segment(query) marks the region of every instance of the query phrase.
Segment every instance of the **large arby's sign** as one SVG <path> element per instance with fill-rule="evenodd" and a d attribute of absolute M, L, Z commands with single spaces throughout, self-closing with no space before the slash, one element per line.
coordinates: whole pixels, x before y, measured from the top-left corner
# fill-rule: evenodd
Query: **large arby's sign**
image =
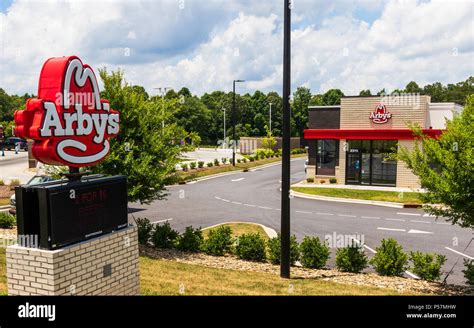
<path fill-rule="evenodd" d="M 15 134 L 20 137 L 34 140 L 32 151 L 34 156 L 43 163 L 54 165 L 64 165 L 76 167 L 93 165 L 103 160 L 110 150 L 109 139 L 117 135 L 119 131 L 119 113 L 111 109 L 107 100 L 100 99 L 100 95 L 97 80 L 93 71 L 90 66 L 84 65 L 78 57 L 70 56 L 71 57 L 50 58 L 44 64 L 40 75 L 38 91 L 38 97 L 27 101 L 26 110 L 16 111 L 14 117 L 16 125 Z"/>

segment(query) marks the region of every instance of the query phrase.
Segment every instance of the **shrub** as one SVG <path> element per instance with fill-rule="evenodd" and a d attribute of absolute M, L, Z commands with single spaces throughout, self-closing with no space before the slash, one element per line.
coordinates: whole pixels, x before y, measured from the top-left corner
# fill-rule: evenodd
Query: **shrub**
<path fill-rule="evenodd" d="M 305 180 L 309 183 L 313 183 L 314 182 L 314 178 L 308 178 Z"/>
<path fill-rule="evenodd" d="M 158 248 L 172 248 L 176 239 L 179 235 L 177 231 L 173 230 L 168 222 L 166 222 L 162 225 L 156 225 L 151 237 L 154 245 Z"/>
<path fill-rule="evenodd" d="M 376 248 L 376 253 L 370 262 L 374 267 L 377 273 L 381 275 L 388 276 L 401 276 L 406 269 L 408 258 L 407 254 L 403 250 L 402 246 L 398 244 L 398 242 L 394 239 L 390 238 L 388 239 L 383 239 L 380 246 Z"/>
<path fill-rule="evenodd" d="M 134 219 L 137 226 L 138 232 L 138 242 L 142 245 L 148 245 L 148 243 L 150 239 L 153 228 L 153 225 L 148 218 L 139 218 L 138 219 Z"/>
<path fill-rule="evenodd" d="M 254 151 L 256 157 L 261 158 L 267 158 L 271 157 L 274 153 L 275 152 L 271 149 L 270 149 L 259 148 Z"/>
<path fill-rule="evenodd" d="M 191 162 L 189 165 L 191 169 L 195 169 L 197 165 L 197 163 L 195 162 Z"/>
<path fill-rule="evenodd" d="M 278 149 L 275 153 L 276 156 L 279 157 L 282 155 L 282 149 L 280 149 L 282 148 Z"/>
<path fill-rule="evenodd" d="M 241 164 L 239 163 L 241 163 L 241 159 L 239 157 L 237 160 L 237 163 Z"/>
<path fill-rule="evenodd" d="M 442 255 L 438 254 L 424 253 L 417 251 L 415 252 L 410 252 L 410 259 L 413 263 L 413 267 L 412 269 L 413 273 L 420 277 L 421 279 L 429 281 L 434 281 L 439 279 L 441 275 L 441 268 L 446 261 L 446 257 Z"/>
<path fill-rule="evenodd" d="M 474 260 L 470 260 L 464 259 L 464 266 L 466 267 L 465 270 L 461 271 L 464 273 L 464 277 L 466 278 L 466 283 L 472 286 L 473 284 L 474 286 Z"/>
<path fill-rule="evenodd" d="M 221 256 L 228 253 L 232 250 L 233 241 L 232 234 L 232 229 L 228 226 L 221 225 L 219 227 L 211 229 L 209 232 L 208 238 L 203 241 L 202 247 L 203 251 L 208 254 L 211 255 Z"/>
<path fill-rule="evenodd" d="M 214 166 L 219 166 L 220 164 L 219 160 L 218 159 L 214 159 Z"/>
<path fill-rule="evenodd" d="M 17 179 L 12 179 L 10 182 L 10 186 L 15 187 L 13 186 L 18 186 L 22 183 L 19 182 L 21 181 Z"/>
<path fill-rule="evenodd" d="M 6 212 L 0 212 L 0 228 L 5 229 L 12 229 L 16 224 L 16 217 Z"/>
<path fill-rule="evenodd" d="M 324 267 L 330 255 L 330 250 L 324 241 L 322 243 L 318 237 L 310 237 L 306 236 L 300 245 L 301 261 L 302 266 L 307 268 L 311 268 L 320 269 Z"/>
<path fill-rule="evenodd" d="M 332 185 L 333 184 L 337 183 L 337 179 L 335 178 L 330 178 L 329 181 Z"/>
<path fill-rule="evenodd" d="M 186 231 L 177 238 L 176 247 L 178 250 L 192 252 L 198 252 L 200 249 L 202 244 L 203 238 L 202 232 L 200 228 L 195 229 L 191 226 L 187 226 L 185 230 Z"/>
<path fill-rule="evenodd" d="M 250 156 L 249 159 L 250 162 L 254 162 L 255 161 L 255 157 L 254 156 Z"/>
<path fill-rule="evenodd" d="M 248 159 L 244 158 L 242 159 L 243 163 L 246 163 L 248 161 L 246 160 Z"/>
<path fill-rule="evenodd" d="M 183 171 L 188 171 L 188 164 L 187 163 L 183 163 L 182 165 L 181 163 L 181 167 Z"/>
<path fill-rule="evenodd" d="M 272 264 L 280 264 L 281 252 L 281 236 L 278 232 L 278 236 L 270 239 L 267 241 L 268 251 L 268 258 Z M 299 260 L 300 256 L 299 246 L 295 235 L 290 237 L 290 264 L 293 265 Z"/>
<path fill-rule="evenodd" d="M 363 246 L 355 243 L 343 248 L 339 248 L 336 252 L 336 266 L 339 270 L 344 272 L 359 273 L 368 266 L 368 259 L 364 252 Z"/>
<path fill-rule="evenodd" d="M 0 186 L 4 186 L 5 184 L 5 183 L 1 178 L 0 180 Z"/>
<path fill-rule="evenodd" d="M 198 161 L 198 168 L 203 168 L 205 163 L 203 162 L 205 161 Z"/>
<path fill-rule="evenodd" d="M 208 167 L 212 167 L 213 165 L 213 163 L 212 162 L 208 162 L 207 165 Z"/>
<path fill-rule="evenodd" d="M 296 148 L 292 150 L 291 149 L 291 154 L 301 154 L 306 153 L 306 150 L 303 148 Z"/>
<path fill-rule="evenodd" d="M 244 234 L 239 237 L 238 236 L 235 252 L 240 259 L 254 261 L 264 261 L 266 258 L 266 253 L 265 240 L 257 233 L 253 233 L 255 234 L 249 233 L 251 234 Z"/>
<path fill-rule="evenodd" d="M 226 164 L 227 162 L 227 158 L 224 157 L 222 158 L 221 159 L 222 164 Z"/>
<path fill-rule="evenodd" d="M 324 184 L 325 182 L 325 180 L 320 180 L 320 184 Z"/>

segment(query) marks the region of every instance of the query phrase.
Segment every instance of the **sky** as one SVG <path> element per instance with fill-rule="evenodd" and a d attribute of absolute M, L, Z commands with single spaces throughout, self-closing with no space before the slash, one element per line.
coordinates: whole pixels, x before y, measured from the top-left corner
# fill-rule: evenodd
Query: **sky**
<path fill-rule="evenodd" d="M 127 83 L 144 86 L 151 95 L 158 94 L 158 87 L 171 87 L 176 90 L 186 86 L 196 95 L 216 90 L 231 91 L 233 79 L 245 79 L 245 83 L 238 84 L 237 93 L 282 91 L 282 61 L 283 1 L 269 0 L 149 0 L 143 1 L 115 0 L 0 0 L 0 87 L 10 93 L 36 93 L 39 75 L 43 62 L 50 57 L 76 55 L 96 70 L 105 67 L 109 70 L 122 69 Z M 338 0 L 294 0 L 292 12 L 292 91 L 299 86 L 309 87 L 313 93 L 322 93 L 332 88 L 339 88 L 347 95 L 357 95 L 361 89 L 370 89 L 374 93 L 384 88 L 388 91 L 403 87 L 412 80 L 422 85 L 435 82 L 456 83 L 474 75 L 474 1 L 418 1 L 414 0 L 360 1 Z"/>

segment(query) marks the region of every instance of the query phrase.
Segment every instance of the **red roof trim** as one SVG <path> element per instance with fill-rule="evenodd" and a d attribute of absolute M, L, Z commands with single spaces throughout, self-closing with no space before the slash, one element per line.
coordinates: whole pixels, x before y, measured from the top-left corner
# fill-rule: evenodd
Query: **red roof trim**
<path fill-rule="evenodd" d="M 304 139 L 343 139 L 354 140 L 358 139 L 365 140 L 411 140 L 415 138 L 411 130 L 407 129 L 308 129 L 304 131 Z M 438 137 L 445 130 L 435 129 L 423 129 L 423 133 L 434 138 Z"/>

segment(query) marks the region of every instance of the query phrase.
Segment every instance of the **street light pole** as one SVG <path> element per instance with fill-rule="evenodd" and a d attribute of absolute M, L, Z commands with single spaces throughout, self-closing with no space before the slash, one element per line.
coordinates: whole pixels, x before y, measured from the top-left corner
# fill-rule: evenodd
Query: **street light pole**
<path fill-rule="evenodd" d="M 290 278 L 290 136 L 291 132 L 290 117 L 291 119 L 290 109 L 291 71 L 291 10 L 292 0 L 284 0 L 284 27 L 283 50 L 283 92 L 282 96 L 283 102 L 282 129 L 282 181 L 281 204 L 281 255 L 280 276 L 283 278 Z"/>
<path fill-rule="evenodd" d="M 157 87 L 153 89 L 157 89 L 162 99 L 161 104 L 162 102 L 162 118 L 163 116 L 162 123 L 162 133 L 164 133 L 165 122 L 164 117 L 164 97 L 168 91 L 172 89 L 171 87 Z"/>
<path fill-rule="evenodd" d="M 222 108 L 222 109 L 224 113 L 224 149 L 226 149 L 226 108 Z"/>
<path fill-rule="evenodd" d="M 272 103 L 269 103 L 270 107 L 269 112 L 269 130 L 271 136 L 272 126 Z"/>
<path fill-rule="evenodd" d="M 235 162 L 236 144 L 236 138 L 235 131 L 236 133 L 235 126 L 236 125 L 235 118 L 236 120 L 235 115 L 235 86 L 236 82 L 245 82 L 245 80 L 233 80 L 233 92 L 232 111 L 232 122 L 233 126 L 232 147 L 233 151 L 232 156 L 232 165 L 235 166 Z"/>

